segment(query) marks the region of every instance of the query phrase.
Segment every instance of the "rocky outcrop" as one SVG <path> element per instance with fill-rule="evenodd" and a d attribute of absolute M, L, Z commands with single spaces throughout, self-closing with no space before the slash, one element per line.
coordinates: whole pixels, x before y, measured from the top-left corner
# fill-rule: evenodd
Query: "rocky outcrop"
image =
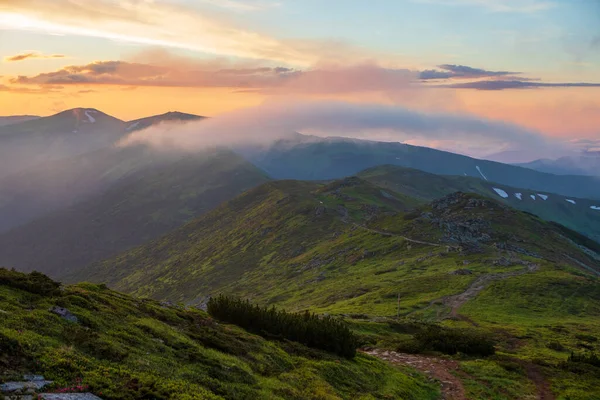
<path fill-rule="evenodd" d="M 57 306 L 53 306 L 49 311 L 55 314 L 60 316 L 68 321 L 75 323 L 78 322 L 78 318 L 67 309 L 62 307 Z"/>

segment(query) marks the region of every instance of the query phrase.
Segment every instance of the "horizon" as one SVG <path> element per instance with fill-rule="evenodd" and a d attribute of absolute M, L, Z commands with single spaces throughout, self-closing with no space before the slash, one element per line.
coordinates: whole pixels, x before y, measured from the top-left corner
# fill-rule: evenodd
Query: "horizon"
<path fill-rule="evenodd" d="M 6 0 L 0 4 L 0 55 L 0 107 L 5 115 L 52 115 L 63 110 L 89 105 L 126 122 L 171 110 L 210 117 L 230 116 L 252 110 L 271 112 L 273 103 L 287 104 L 312 103 L 314 115 L 322 106 L 335 107 L 344 102 L 347 110 L 362 111 L 352 105 L 363 104 L 363 119 L 392 114 L 394 107 L 399 115 L 420 114 L 425 124 L 452 116 L 463 121 L 478 121 L 487 126 L 505 124 L 521 134 L 504 136 L 495 131 L 496 138 L 465 133 L 460 126 L 444 135 L 412 130 L 399 123 L 382 129 L 361 124 L 345 127 L 349 134 L 376 140 L 381 137 L 479 157 L 502 152 L 535 151 L 539 159 L 600 146 L 600 4 L 592 1 L 540 0 L 425 0 L 379 1 L 374 4 L 334 1 L 323 5 L 318 2 L 210 0 L 97 1 L 92 4 L 61 0 L 55 2 Z M 535 146 L 519 135 L 538 138 Z M 310 126 L 324 135 L 327 126 Z M 337 118 L 346 118 L 340 109 Z"/>

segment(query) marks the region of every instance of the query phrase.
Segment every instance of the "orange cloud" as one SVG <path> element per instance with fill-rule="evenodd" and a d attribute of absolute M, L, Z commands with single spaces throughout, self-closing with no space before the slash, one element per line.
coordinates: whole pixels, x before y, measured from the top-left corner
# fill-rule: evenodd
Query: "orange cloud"
<path fill-rule="evenodd" d="M 337 41 L 319 40 L 302 40 L 280 39 L 239 27 L 223 19 L 219 15 L 178 4 L 148 1 L 123 1 L 97 0 L 88 2 L 69 0 L 1 0 L 0 5 L 0 24 L 6 28 L 40 32 L 99 37 L 110 39 L 171 48 L 179 48 L 227 56 L 267 60 L 298 65 L 311 65 L 322 59 L 337 60 L 354 60 L 383 55 Z"/>
<path fill-rule="evenodd" d="M 21 53 L 16 55 L 3 57 L 5 62 L 11 62 L 22 61 L 28 59 L 42 59 L 63 58 L 67 56 L 60 54 L 56 54 L 46 55 L 36 52 L 29 52 L 27 53 Z"/>

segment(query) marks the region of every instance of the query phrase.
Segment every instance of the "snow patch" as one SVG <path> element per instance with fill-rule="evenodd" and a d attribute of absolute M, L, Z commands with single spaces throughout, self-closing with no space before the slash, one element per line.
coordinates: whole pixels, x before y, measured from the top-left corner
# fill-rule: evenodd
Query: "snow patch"
<path fill-rule="evenodd" d="M 97 120 L 88 113 L 93 112 L 93 110 L 91 111 L 87 110 L 86 109 L 85 114 L 87 117 L 90 123 L 95 123 L 96 121 Z"/>
<path fill-rule="evenodd" d="M 536 199 L 535 195 L 531 195 L 529 196 L 533 199 L 531 200 L 536 200 Z"/>
<path fill-rule="evenodd" d="M 508 194 L 503 190 L 498 188 L 493 188 L 494 191 L 500 196 L 504 198 L 508 198 Z"/>
<path fill-rule="evenodd" d="M 130 125 L 127 129 L 128 131 L 133 129 L 137 127 L 140 123 L 140 121 L 139 121 L 137 122 L 136 122 Z"/>
<path fill-rule="evenodd" d="M 566 201 L 572 204 L 576 204 L 576 201 L 575 201 L 571 199 L 565 199 Z"/>
<path fill-rule="evenodd" d="M 484 175 L 479 166 L 476 166 L 476 168 L 479 173 L 486 181 L 488 180 L 486 176 Z"/>
<path fill-rule="evenodd" d="M 539 194 L 539 192 L 537 195 L 544 200 L 547 200 L 548 198 L 548 196 L 543 194 Z"/>
<path fill-rule="evenodd" d="M 591 206 L 589 207 L 593 210 L 597 210 L 600 211 L 600 206 Z"/>
<path fill-rule="evenodd" d="M 517 199 L 522 200 L 522 193 L 516 193 L 514 194 Z"/>

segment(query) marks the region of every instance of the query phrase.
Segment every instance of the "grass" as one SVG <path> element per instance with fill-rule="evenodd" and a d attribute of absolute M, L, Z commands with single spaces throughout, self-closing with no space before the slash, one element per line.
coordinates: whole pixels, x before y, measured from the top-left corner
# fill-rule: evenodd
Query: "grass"
<path fill-rule="evenodd" d="M 290 311 L 309 310 L 313 312 L 341 315 L 352 320 L 353 328 L 365 343 L 394 350 L 421 351 L 413 346 L 416 331 L 389 322 L 395 319 L 413 321 L 418 325 L 434 323 L 463 332 L 482 334 L 494 340 L 496 356 L 482 358 L 480 369 L 477 359 L 461 354 L 454 356 L 463 366 L 463 379 L 472 397 L 520 399 L 517 393 L 534 394 L 531 379 L 512 367 L 521 363 L 534 363 L 558 398 L 582 398 L 599 378 L 590 373 L 580 381 L 574 378 L 577 373 L 563 366 L 572 350 L 598 349 L 599 344 L 589 337 L 600 337 L 598 278 L 590 271 L 600 271 L 599 262 L 574 244 L 583 239 L 539 218 L 473 194 L 454 195 L 412 211 L 403 197 L 389 190 L 383 192 L 360 180 L 346 180 L 332 184 L 286 181 L 272 182 L 256 188 L 151 244 L 137 248 L 85 271 L 86 277 L 144 298 L 166 299 L 187 304 L 201 304 L 209 295 L 232 294 L 262 305 L 276 305 Z M 478 278 L 491 274 L 524 272 L 517 276 L 489 281 L 452 311 L 443 298 L 465 292 Z M 468 274 L 457 274 L 456 270 L 468 270 Z M 506 382 L 514 382 L 514 386 L 505 389 Z M 531 264 L 537 267 L 526 273 Z"/>
<path fill-rule="evenodd" d="M 37 373 L 55 381 L 54 390 L 75 385 L 89 385 L 89 390 L 105 399 L 137 399 L 141 398 L 172 399 L 243 399 L 247 398 L 270 399 L 336 399 L 353 398 L 376 399 L 437 399 L 437 389 L 414 371 L 395 369 L 369 356 L 358 355 L 353 361 L 287 341 L 269 341 L 234 326 L 217 323 L 201 310 L 170 307 L 152 300 L 141 300 L 117 293 L 98 285 L 85 284 L 63 287 L 60 292 L 53 295 L 34 294 L 5 279 L 0 284 L 0 381 L 15 378 L 22 373 Z M 49 311 L 54 304 L 66 307 L 78 318 L 77 324 L 67 321 Z M 18 281 L 23 275 L 4 271 Z"/>

